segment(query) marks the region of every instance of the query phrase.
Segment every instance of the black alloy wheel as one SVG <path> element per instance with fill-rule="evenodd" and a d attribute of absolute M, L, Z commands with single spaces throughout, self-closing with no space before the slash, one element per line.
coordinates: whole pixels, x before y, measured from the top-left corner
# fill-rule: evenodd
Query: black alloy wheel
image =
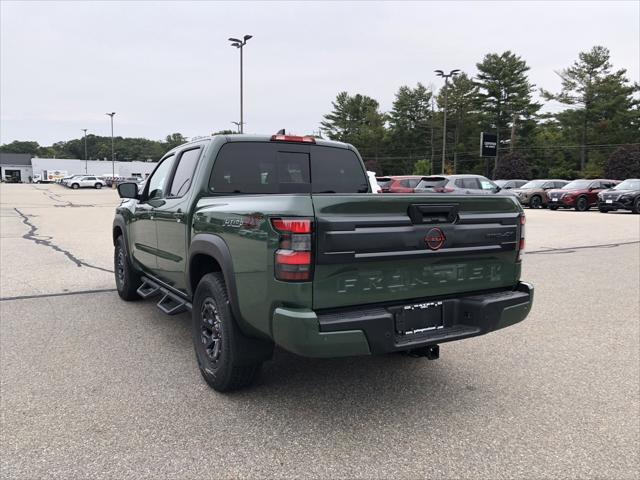
<path fill-rule="evenodd" d="M 577 199 L 575 209 L 582 212 L 589 210 L 589 206 L 587 198 L 583 196 L 582 196 Z"/>
<path fill-rule="evenodd" d="M 540 208 L 541 208 L 542 202 L 542 200 L 540 196 L 538 195 L 534 195 L 530 200 L 530 207 L 535 209 Z"/>
<path fill-rule="evenodd" d="M 222 320 L 218 312 L 214 299 L 208 296 L 203 302 L 200 315 L 201 321 L 201 342 L 203 346 L 205 354 L 214 367 L 219 360 L 222 352 Z"/>

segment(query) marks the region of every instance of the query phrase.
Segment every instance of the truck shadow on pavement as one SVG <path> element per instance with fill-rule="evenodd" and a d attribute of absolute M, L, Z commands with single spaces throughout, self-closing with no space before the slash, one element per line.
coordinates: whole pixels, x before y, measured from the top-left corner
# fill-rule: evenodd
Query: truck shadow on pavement
<path fill-rule="evenodd" d="M 294 430 L 311 423 L 327 433 L 346 427 L 357 429 L 365 423 L 369 425 L 386 425 L 395 422 L 427 422 L 431 419 L 459 414 L 469 404 L 480 402 L 485 404 L 494 393 L 484 392 L 477 384 L 474 373 L 466 370 L 467 363 L 452 362 L 454 353 L 447 358 L 446 344 L 442 350 L 443 358 L 433 361 L 399 354 L 323 359 L 301 357 L 276 347 L 272 360 L 265 362 L 256 384 L 240 391 L 220 394 L 206 386 L 198 373 L 191 341 L 190 315 L 184 314 L 174 318 L 175 322 L 160 314 L 157 319 L 174 349 L 180 346 L 191 359 L 189 367 L 192 373 L 189 377 L 194 381 L 193 388 L 203 400 L 214 405 L 219 402 L 240 412 L 256 409 L 264 416 L 274 419 Z M 491 372 L 482 371 L 484 382 L 491 378 Z"/>

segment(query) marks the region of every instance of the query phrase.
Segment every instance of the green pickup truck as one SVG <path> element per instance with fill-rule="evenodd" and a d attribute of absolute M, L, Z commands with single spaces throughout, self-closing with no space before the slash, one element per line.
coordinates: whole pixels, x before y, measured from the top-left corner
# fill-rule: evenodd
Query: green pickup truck
<path fill-rule="evenodd" d="M 200 371 L 209 385 L 220 392 L 244 387 L 254 380 L 262 362 L 271 358 L 275 344 L 300 356 L 331 357 L 404 352 L 433 359 L 438 358 L 440 343 L 481 335 L 522 321 L 532 308 L 533 286 L 519 281 L 524 243 L 524 214 L 518 202 L 509 196 L 429 194 L 373 194 L 361 157 L 351 145 L 303 136 L 216 135 L 179 146 L 163 156 L 141 192 L 133 182 L 117 186 L 122 200 L 113 223 L 114 260 L 117 291 L 125 301 L 158 296 L 158 307 L 169 315 L 191 310 L 193 342 Z"/>

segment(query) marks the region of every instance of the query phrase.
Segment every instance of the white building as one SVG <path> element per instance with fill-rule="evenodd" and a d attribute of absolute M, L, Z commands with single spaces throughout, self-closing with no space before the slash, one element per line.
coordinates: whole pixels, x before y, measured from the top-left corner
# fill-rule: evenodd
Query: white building
<path fill-rule="evenodd" d="M 116 162 L 106 161 L 69 159 L 41 158 L 35 157 L 31 159 L 32 175 L 37 175 L 41 174 L 43 170 L 55 170 L 66 171 L 68 175 L 81 174 L 88 174 L 100 176 L 112 176 L 112 172 L 117 176 L 124 177 L 139 176 L 146 178 L 153 170 L 157 164 L 156 162 L 144 162 L 140 161 L 122 162 L 114 161 Z"/>
<path fill-rule="evenodd" d="M 15 182 L 29 182 L 33 176 L 33 172 L 31 162 L 31 154 L 0 153 L 0 176 L 3 180 Z"/>

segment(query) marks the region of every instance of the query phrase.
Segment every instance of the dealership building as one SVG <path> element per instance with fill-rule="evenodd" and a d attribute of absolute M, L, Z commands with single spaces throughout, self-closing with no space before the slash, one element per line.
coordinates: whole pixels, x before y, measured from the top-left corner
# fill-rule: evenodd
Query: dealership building
<path fill-rule="evenodd" d="M 133 161 L 129 162 L 89 160 L 46 158 L 33 157 L 29 154 L 0 153 L 0 166 L 2 179 L 25 183 L 39 177 L 44 170 L 65 172 L 69 175 L 79 175 L 86 174 L 98 176 L 112 176 L 127 177 L 136 176 L 145 177 L 149 175 L 156 166 L 156 162 Z"/>

